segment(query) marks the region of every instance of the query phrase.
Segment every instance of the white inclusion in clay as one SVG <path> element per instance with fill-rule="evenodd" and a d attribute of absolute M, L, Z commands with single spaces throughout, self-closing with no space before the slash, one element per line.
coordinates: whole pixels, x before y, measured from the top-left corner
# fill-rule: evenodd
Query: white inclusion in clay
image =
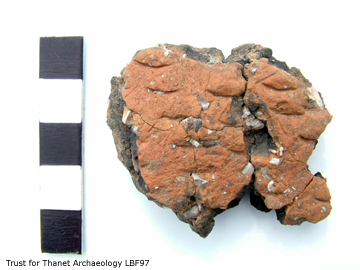
<path fill-rule="evenodd" d="M 199 96 L 198 95 L 198 100 L 201 104 L 201 105 L 204 110 L 208 109 L 208 108 L 210 104 L 210 103 L 206 101 L 206 100 Z"/>
<path fill-rule="evenodd" d="M 132 126 L 131 129 L 132 132 L 136 134 L 137 134 L 138 130 L 138 127 L 136 126 Z"/>
<path fill-rule="evenodd" d="M 193 218 L 197 217 L 200 213 L 200 212 L 197 205 L 194 206 L 189 210 L 184 213 L 184 217 L 187 219 Z"/>
<path fill-rule="evenodd" d="M 162 91 L 154 91 L 155 94 L 164 94 L 166 92 Z"/>
<path fill-rule="evenodd" d="M 253 115 L 251 113 L 247 106 L 244 106 L 242 110 L 242 118 L 245 123 L 245 129 L 248 130 L 259 130 L 263 128 L 264 127 L 264 123 L 258 119 Z"/>
<path fill-rule="evenodd" d="M 196 186 L 198 187 L 204 184 L 208 183 L 209 182 L 199 177 L 196 173 L 192 173 L 192 175 L 195 185 Z"/>
<path fill-rule="evenodd" d="M 168 50 L 164 44 L 160 44 L 160 47 L 161 45 L 164 50 L 165 50 L 164 55 L 167 57 L 171 51 L 172 50 Z"/>
<path fill-rule="evenodd" d="M 242 172 L 242 174 L 252 174 L 254 173 L 254 169 L 253 165 L 249 162 L 248 163 L 245 167 Z"/>
<path fill-rule="evenodd" d="M 122 119 L 123 124 L 124 123 L 125 124 L 129 123 L 128 119 L 132 112 L 133 111 L 129 110 L 125 105 Z"/>
<path fill-rule="evenodd" d="M 197 147 L 201 144 L 195 140 L 191 139 L 189 141 L 193 146 Z"/>
<path fill-rule="evenodd" d="M 267 188 L 269 192 L 273 192 L 275 188 L 274 185 L 274 181 L 272 180 L 270 181 L 269 182 L 267 186 Z"/>
<path fill-rule="evenodd" d="M 176 147 L 176 145 L 174 144 L 169 144 L 169 146 L 171 149 L 175 149 Z"/>
<path fill-rule="evenodd" d="M 270 162 L 269 163 L 273 165 L 279 165 L 280 161 L 280 159 L 276 158 L 272 158 Z"/>
<path fill-rule="evenodd" d="M 320 109 L 324 109 L 325 107 L 324 103 L 323 102 L 322 98 L 319 92 L 313 87 L 309 87 L 307 88 L 308 92 L 308 96 L 311 101 L 315 102 Z"/>
<path fill-rule="evenodd" d="M 282 148 L 281 146 L 279 150 L 279 155 L 282 156 L 283 156 L 284 150 L 283 146 Z"/>
<path fill-rule="evenodd" d="M 183 54 L 180 58 L 179 61 L 180 61 L 187 56 L 185 55 L 187 54 Z"/>

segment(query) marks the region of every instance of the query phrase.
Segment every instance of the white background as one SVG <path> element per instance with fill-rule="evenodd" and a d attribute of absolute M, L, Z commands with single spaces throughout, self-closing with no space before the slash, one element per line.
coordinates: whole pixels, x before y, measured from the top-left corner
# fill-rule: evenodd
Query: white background
<path fill-rule="evenodd" d="M 194 1 L 71 1 L 0 1 L 0 115 L 1 119 L 0 146 L 0 205 L 1 214 L 0 237 L 0 266 L 6 266 L 6 260 L 75 260 L 115 260 L 150 259 L 147 269 L 278 269 L 360 269 L 358 194 L 360 188 L 358 114 L 360 91 L 358 82 L 360 53 L 358 5 L 353 1 Z M 333 210 L 327 219 L 315 225 L 307 223 L 299 227 L 283 226 L 277 221 L 274 211 L 267 214 L 253 209 L 247 195 L 239 206 L 216 217 L 216 225 L 206 240 L 193 233 L 187 224 L 180 222 L 170 210 L 160 208 L 136 191 L 127 172 L 118 159 L 110 130 L 106 124 L 107 99 L 110 92 L 110 79 L 121 71 L 137 50 L 155 46 L 159 43 L 188 44 L 198 47 L 218 47 L 227 57 L 233 48 L 245 43 L 257 43 L 272 49 L 276 58 L 301 69 L 304 74 L 322 94 L 333 119 L 321 137 L 318 145 L 309 163 L 312 173 L 319 171 L 327 178 L 332 197 Z M 38 53 L 40 36 L 66 36 L 80 35 L 85 37 L 85 94 L 84 145 L 85 149 L 84 166 L 85 171 L 84 196 L 84 244 L 83 255 L 57 255 L 41 254 L 40 247 L 38 141 Z"/>

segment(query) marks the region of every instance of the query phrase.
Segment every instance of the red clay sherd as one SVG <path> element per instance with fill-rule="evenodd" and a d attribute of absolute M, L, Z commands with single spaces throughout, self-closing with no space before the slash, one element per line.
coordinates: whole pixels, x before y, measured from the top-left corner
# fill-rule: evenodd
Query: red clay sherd
<path fill-rule="evenodd" d="M 246 44 L 233 49 L 231 55 L 225 60 L 221 51 L 215 48 L 200 49 L 185 45 L 161 44 L 157 47 L 138 51 L 119 77 L 113 77 L 107 120 L 112 131 L 119 158 L 128 169 L 138 190 L 160 206 L 172 209 L 180 220 L 188 223 L 193 231 L 206 238 L 214 226 L 214 217 L 227 209 L 236 206 L 246 193 L 250 192 L 251 203 L 258 209 L 267 212 L 275 208 L 279 221 L 283 224 L 298 225 L 305 221 L 315 223 L 327 217 L 331 211 L 330 194 L 325 180 L 319 172 L 314 176 L 308 169 L 306 164 L 319 138 L 332 117 L 326 109 L 321 96 L 297 68 L 291 68 L 274 58 L 270 49 L 254 44 Z"/>

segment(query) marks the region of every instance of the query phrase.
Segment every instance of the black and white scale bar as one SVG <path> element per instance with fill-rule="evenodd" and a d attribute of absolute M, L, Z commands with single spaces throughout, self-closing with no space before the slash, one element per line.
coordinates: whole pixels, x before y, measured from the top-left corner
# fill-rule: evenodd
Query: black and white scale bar
<path fill-rule="evenodd" d="M 41 37 L 40 42 L 40 57 L 39 74 L 40 108 L 39 130 L 40 148 L 40 203 L 41 225 L 41 247 L 43 253 L 72 253 L 81 254 L 82 242 L 82 196 L 83 184 L 82 161 L 82 138 L 83 70 L 83 37 Z"/>

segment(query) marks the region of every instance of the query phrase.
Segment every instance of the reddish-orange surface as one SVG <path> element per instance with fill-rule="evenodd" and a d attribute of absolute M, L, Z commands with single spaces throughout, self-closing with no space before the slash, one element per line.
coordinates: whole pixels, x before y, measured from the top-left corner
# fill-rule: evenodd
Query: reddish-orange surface
<path fill-rule="evenodd" d="M 331 120 L 331 116 L 323 105 L 321 100 L 308 84 L 298 76 L 292 75 L 268 63 L 268 59 L 262 58 L 244 66 L 237 63 L 222 63 L 206 64 L 187 58 L 182 49 L 176 46 L 166 44 L 159 47 L 147 49 L 138 53 L 127 67 L 124 76 L 126 84 L 121 90 L 122 95 L 131 114 L 125 121 L 129 125 L 137 127 L 140 172 L 149 190 L 147 196 L 165 206 L 180 212 L 185 209 L 190 197 L 195 198 L 198 205 L 213 209 L 217 208 L 226 209 L 230 203 L 244 187 L 250 184 L 253 170 L 244 170 L 253 164 L 255 177 L 254 187 L 263 198 L 266 206 L 270 209 L 279 209 L 286 206 L 284 224 L 296 224 L 300 221 L 306 220 L 315 223 L 325 218 L 331 210 L 329 192 L 324 179 L 314 176 L 307 170 L 306 163 L 312 152 L 316 141 Z M 251 154 L 247 153 L 244 138 L 245 120 L 237 119 L 236 123 L 230 120 L 233 98 L 242 97 L 244 103 L 248 108 L 258 106 L 255 116 L 264 123 L 276 147 Z M 194 126 L 201 118 L 201 127 L 196 130 Z M 205 100 L 204 105 L 198 100 Z"/>

